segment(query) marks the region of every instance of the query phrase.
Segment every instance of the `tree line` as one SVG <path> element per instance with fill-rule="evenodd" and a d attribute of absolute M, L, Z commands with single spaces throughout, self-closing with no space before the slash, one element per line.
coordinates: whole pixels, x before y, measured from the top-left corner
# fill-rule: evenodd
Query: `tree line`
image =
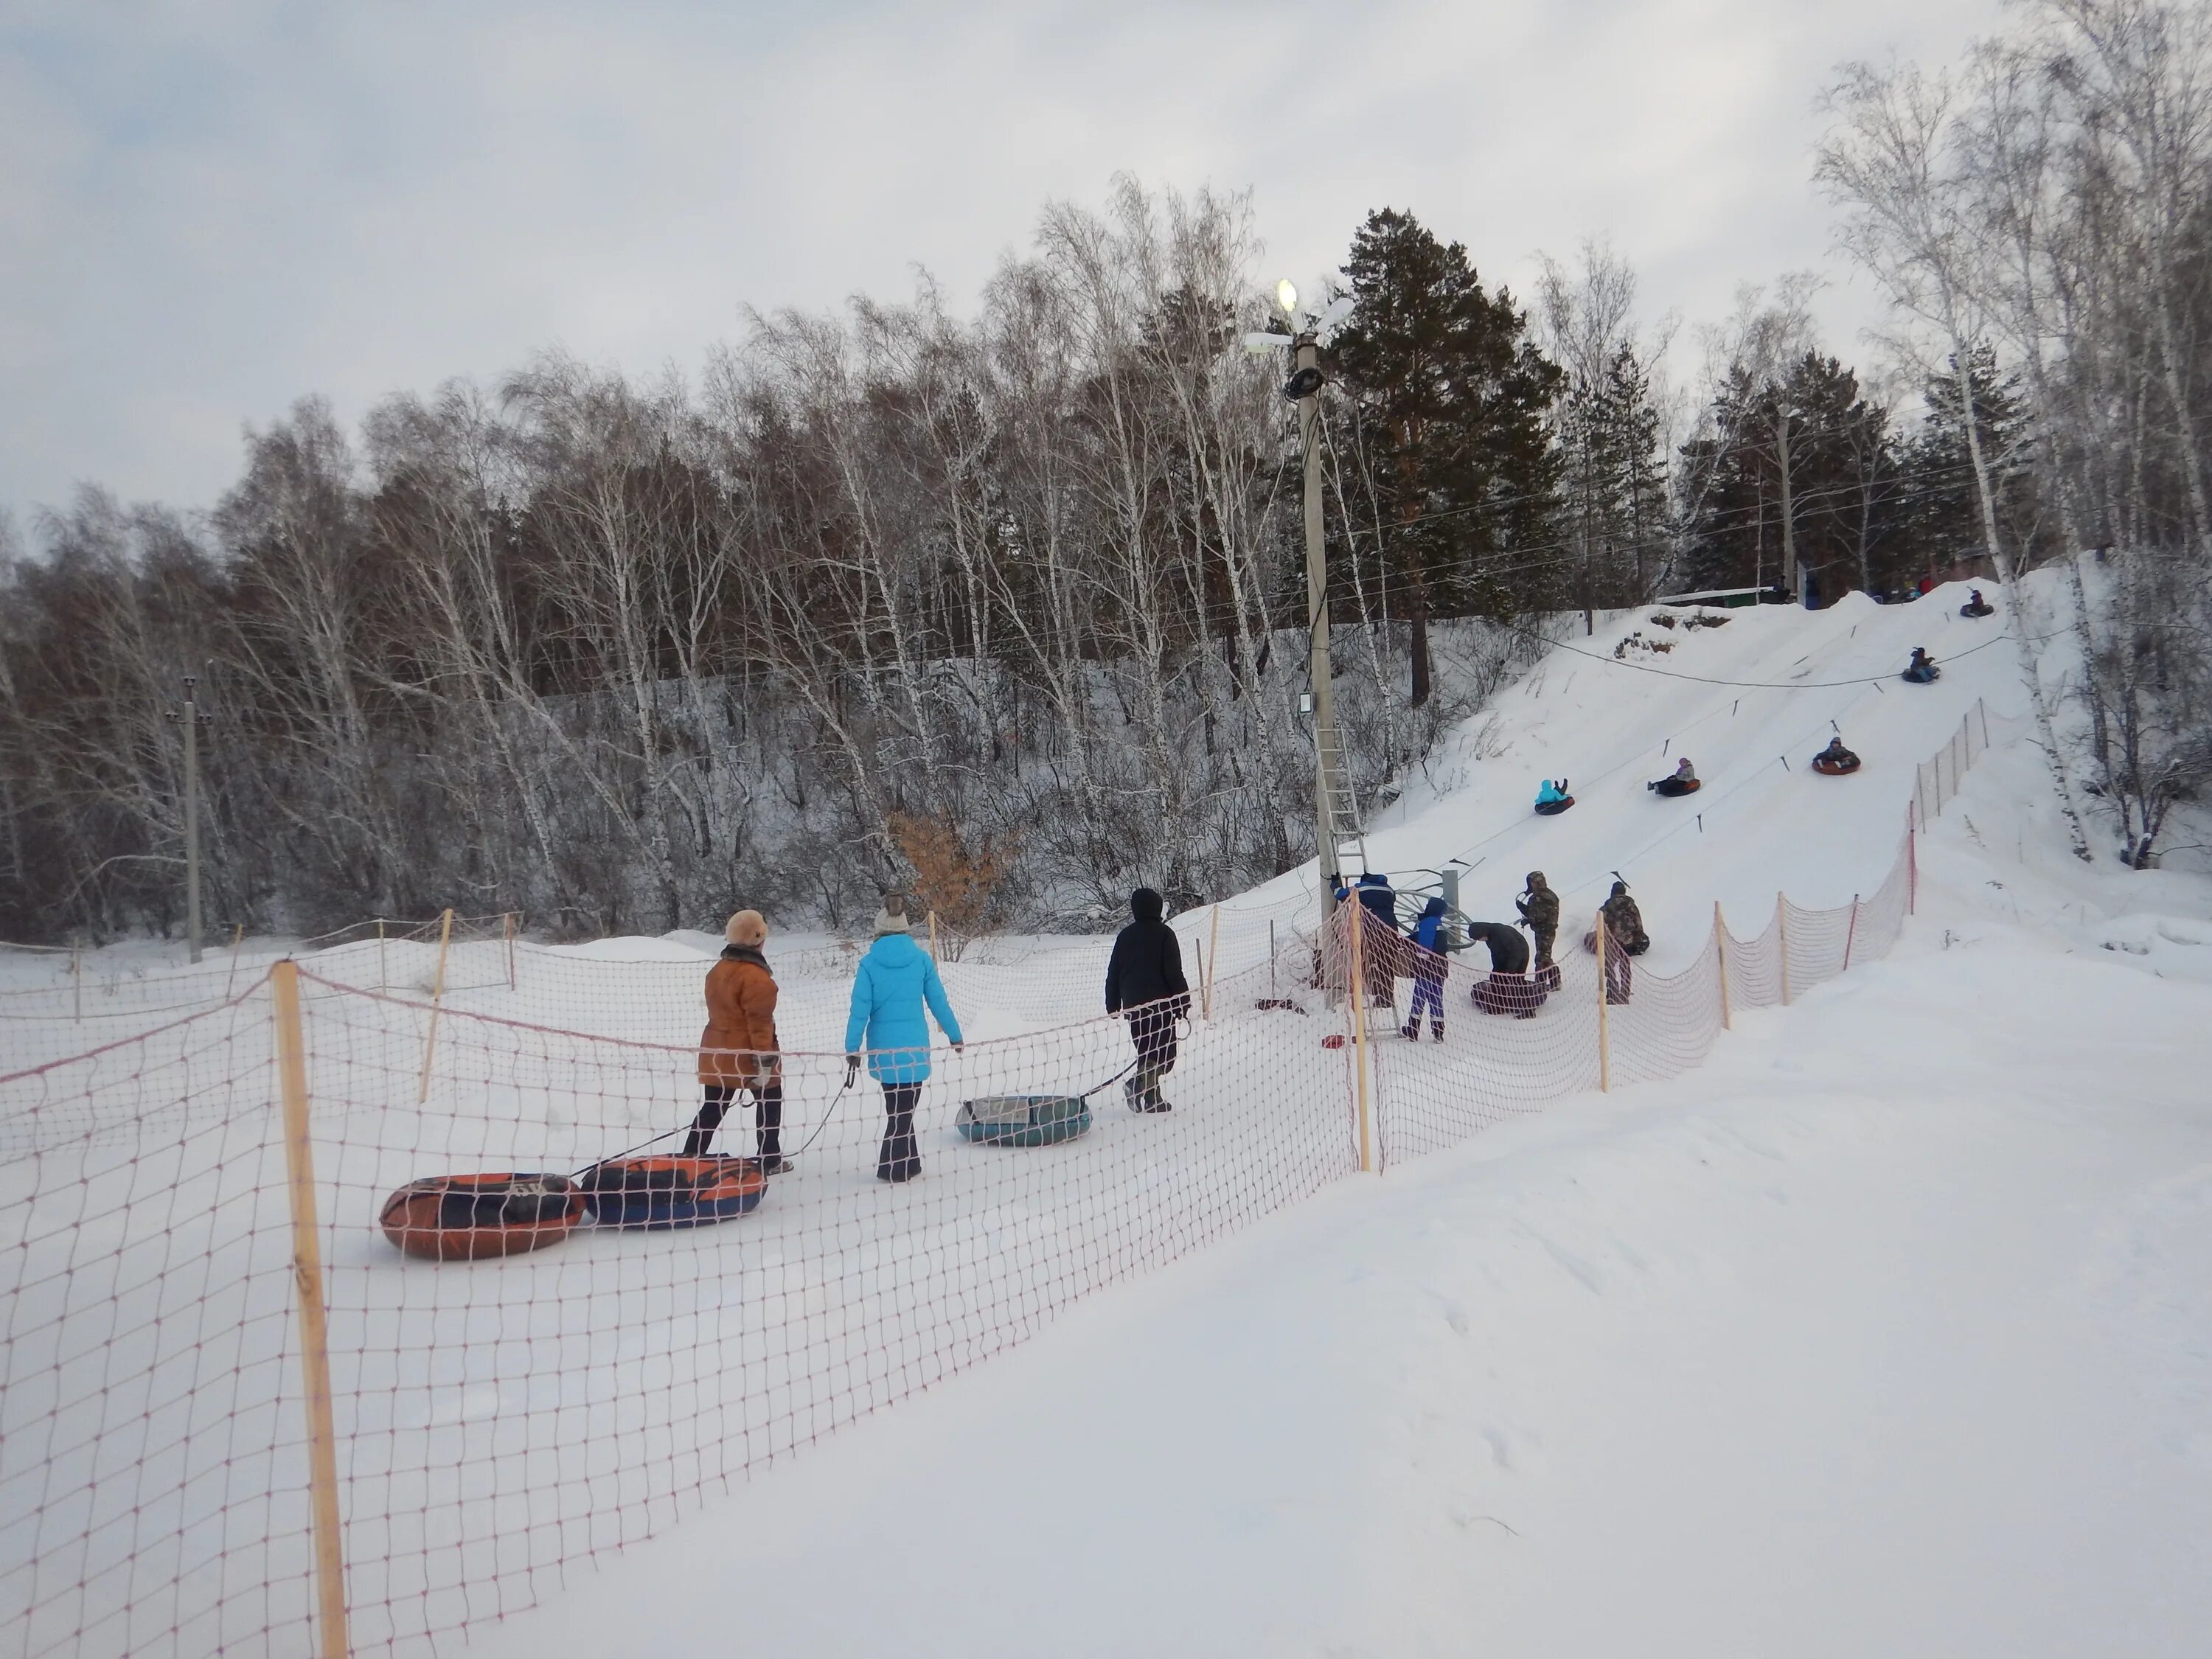
<path fill-rule="evenodd" d="M 713 918 L 740 896 L 795 920 L 848 923 L 894 884 L 939 889 L 965 925 L 1087 926 L 1140 878 L 1187 903 L 1241 888 L 1310 857 L 1311 741 L 1297 708 L 1306 657 L 1297 437 L 1281 354 L 1244 343 L 1275 322 L 1248 198 L 1121 181 L 1102 210 L 1054 204 L 963 317 L 927 282 L 902 305 L 858 299 L 840 313 L 758 316 L 696 377 L 641 380 L 550 355 L 500 382 L 387 398 L 349 432 L 313 398 L 246 440 L 240 477 L 204 516 L 89 489 L 0 544 L 0 933 L 27 939 L 173 927 L 180 915 L 182 735 L 171 718 L 187 674 L 214 720 L 202 744 L 210 914 L 258 927 L 314 928 L 373 913 L 514 909 L 559 933 L 665 928 Z M 1962 567 L 2003 576 L 2070 554 L 2081 667 L 2045 716 L 2055 772 L 2082 825 L 2142 858 L 2206 776 L 2208 496 L 2198 411 L 2208 393 L 2206 11 L 2140 0 L 2047 0 L 1949 70 L 1848 69 L 1832 88 L 1818 178 L 1837 202 L 1843 241 L 1893 300 L 1898 327 L 1864 374 L 1815 337 L 1809 278 L 1748 287 L 1688 368 L 1672 321 L 1638 319 L 1632 270 L 1601 242 L 1542 268 L 1525 302 L 1407 210 L 1378 210 L 1354 234 L 1338 280 L 1356 305 L 1325 349 L 1322 427 L 1339 707 L 1370 800 L 1566 620 L 1692 588 L 1776 586 L 1793 567 L 1814 596 L 1893 595 Z"/>

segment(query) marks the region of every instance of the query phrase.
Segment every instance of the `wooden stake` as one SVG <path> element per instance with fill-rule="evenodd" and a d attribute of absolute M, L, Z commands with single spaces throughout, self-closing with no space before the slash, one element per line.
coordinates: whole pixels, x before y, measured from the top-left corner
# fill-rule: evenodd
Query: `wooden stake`
<path fill-rule="evenodd" d="M 1855 939 L 1856 924 L 1859 906 L 1859 896 L 1855 894 L 1852 901 L 1851 910 L 1847 933 L 1846 948 L 1843 962 L 1842 971 L 1848 972 Z"/>
<path fill-rule="evenodd" d="M 1789 947 L 1786 919 L 1786 902 L 1784 896 L 1778 891 L 1776 911 L 1776 924 L 1779 939 L 1780 983 L 1782 1004 L 1788 1006 L 1791 1001 Z"/>
<path fill-rule="evenodd" d="M 233 993 L 240 947 L 242 944 L 243 924 L 234 924 L 234 941 L 231 948 L 229 968 L 226 983 L 226 1000 Z"/>
<path fill-rule="evenodd" d="M 518 921 L 518 913 L 509 912 L 503 915 L 506 950 L 511 992 L 517 988 L 515 941 Z"/>
<path fill-rule="evenodd" d="M 377 927 L 379 978 L 378 990 L 381 994 L 388 991 L 388 980 L 386 959 L 386 929 L 384 919 L 379 917 L 376 923 Z"/>
<path fill-rule="evenodd" d="M 1719 984 L 1722 1018 L 1724 1030 L 1732 1030 L 1726 950 L 1728 936 L 1720 902 L 1716 899 L 1714 909 L 1714 928 L 1719 969 Z"/>
<path fill-rule="evenodd" d="M 312 1538 L 318 1600 L 320 1659 L 346 1659 L 350 1653 L 332 1413 L 332 1399 L 309 1127 L 309 1104 L 296 963 L 288 960 L 276 963 L 270 975 L 291 1214 L 295 1290 L 308 1438 Z"/>
<path fill-rule="evenodd" d="M 70 953 L 71 960 L 70 969 L 72 982 L 73 1019 L 82 1019 L 82 942 L 81 937 L 73 937 Z"/>
<path fill-rule="evenodd" d="M 1597 915 L 1595 939 L 1600 972 L 1598 975 L 1598 1047 L 1601 1092 L 1609 1091 L 1609 1041 L 1608 1021 L 1609 988 L 1609 951 L 1613 948 L 1607 916 L 1601 907 Z"/>
<path fill-rule="evenodd" d="M 1212 988 L 1218 952 L 1219 905 L 1213 906 L 1203 983 L 1202 1005 L 1204 1017 L 1210 1020 Z"/>
<path fill-rule="evenodd" d="M 428 1030 L 418 1094 L 418 1104 L 427 1103 L 441 1006 L 442 991 L 453 917 L 453 910 L 449 907 L 442 912 L 439 953 L 434 981 Z"/>
<path fill-rule="evenodd" d="M 1365 912 L 1363 907 L 1354 904 L 1345 907 L 1351 914 L 1351 969 L 1355 1058 L 1357 1115 L 1361 1171 L 1371 1172 L 1374 1168 L 1370 1152 L 1370 1107 L 1367 1079 L 1367 998 L 1363 969 L 1363 939 Z"/>
<path fill-rule="evenodd" d="M 939 962 L 939 927 L 937 913 L 933 908 L 927 914 L 927 919 L 928 937 L 928 949 L 933 963 Z"/>

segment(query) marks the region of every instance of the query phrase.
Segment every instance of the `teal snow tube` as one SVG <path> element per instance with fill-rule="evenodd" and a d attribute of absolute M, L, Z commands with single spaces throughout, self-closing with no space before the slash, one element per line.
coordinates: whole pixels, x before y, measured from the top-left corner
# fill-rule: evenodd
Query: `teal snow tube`
<path fill-rule="evenodd" d="M 957 1128 L 963 1139 L 974 1144 L 1016 1147 L 1037 1147 L 1059 1144 L 1081 1137 L 1091 1126 L 1091 1114 L 1087 1102 L 1081 1097 L 1048 1095 L 988 1097 L 963 1103 L 957 1117 Z"/>

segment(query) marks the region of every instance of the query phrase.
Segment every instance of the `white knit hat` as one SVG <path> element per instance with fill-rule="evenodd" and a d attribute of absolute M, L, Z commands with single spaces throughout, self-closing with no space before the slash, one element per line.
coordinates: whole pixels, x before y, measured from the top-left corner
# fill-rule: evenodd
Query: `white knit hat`
<path fill-rule="evenodd" d="M 906 901 L 903 895 L 887 896 L 874 921 L 874 932 L 877 936 L 890 934 L 909 934 L 911 931 L 905 908 Z"/>

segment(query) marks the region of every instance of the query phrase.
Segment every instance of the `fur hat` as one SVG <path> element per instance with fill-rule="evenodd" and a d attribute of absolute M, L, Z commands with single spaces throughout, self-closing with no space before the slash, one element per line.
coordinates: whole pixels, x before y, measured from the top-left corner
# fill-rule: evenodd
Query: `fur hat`
<path fill-rule="evenodd" d="M 1545 878 L 1542 871 L 1532 871 L 1528 873 L 1526 883 L 1528 890 L 1534 891 L 1542 889 L 1545 885 Z"/>
<path fill-rule="evenodd" d="M 874 922 L 874 933 L 878 937 L 889 934 L 909 934 L 911 930 L 906 910 L 907 901 L 903 894 L 892 894 L 886 896 Z"/>
<path fill-rule="evenodd" d="M 769 929 L 764 919 L 757 910 L 744 909 L 732 915 L 726 927 L 726 940 L 732 945 L 757 949 L 764 944 L 769 935 Z"/>

